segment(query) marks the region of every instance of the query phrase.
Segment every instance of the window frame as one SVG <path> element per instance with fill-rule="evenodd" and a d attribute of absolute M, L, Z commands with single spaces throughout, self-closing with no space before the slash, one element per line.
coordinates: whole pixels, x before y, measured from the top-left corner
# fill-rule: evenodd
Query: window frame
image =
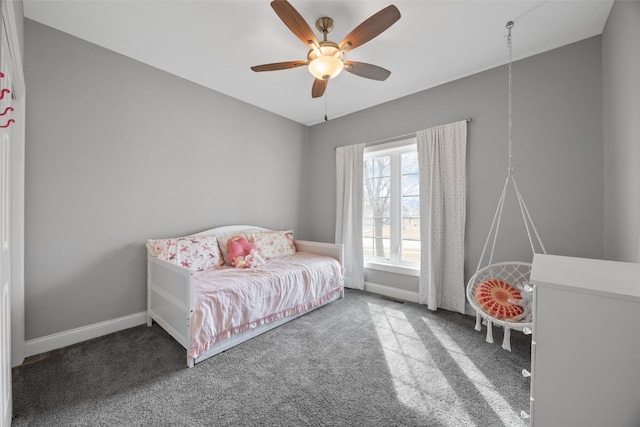
<path fill-rule="evenodd" d="M 403 261 L 401 257 L 402 245 L 402 185 L 402 171 L 401 160 L 402 154 L 410 152 L 417 152 L 417 138 L 414 136 L 372 146 L 366 147 L 363 156 L 363 165 L 369 159 L 390 155 L 390 194 L 391 200 L 390 211 L 389 260 L 364 254 L 364 268 L 384 271 L 399 274 L 414 276 L 420 276 L 420 262 Z M 366 197 L 366 190 L 363 195 Z"/>

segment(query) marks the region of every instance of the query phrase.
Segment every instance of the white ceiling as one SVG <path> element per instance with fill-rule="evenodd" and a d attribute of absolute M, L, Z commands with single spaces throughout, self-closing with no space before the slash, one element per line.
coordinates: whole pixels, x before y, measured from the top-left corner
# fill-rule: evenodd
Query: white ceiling
<path fill-rule="evenodd" d="M 344 72 L 329 82 L 326 98 L 311 99 L 312 77 L 304 67 L 281 71 L 253 73 L 249 66 L 267 63 L 306 59 L 308 49 L 288 29 L 271 8 L 268 0 L 202 1 L 178 0 L 24 0 L 25 17 L 62 31 L 303 124 L 312 125 L 323 121 L 326 107 L 330 119 L 357 111 L 507 63 L 506 23 L 513 19 L 513 58 L 517 60 L 593 36 L 601 34 L 614 0 L 496 1 L 356 1 L 290 0 L 315 32 L 315 21 L 322 16 L 333 17 L 336 26 L 328 39 L 338 42 L 358 24 L 389 4 L 395 4 L 403 17 L 380 36 L 346 54 L 346 59 L 370 63 L 389 69 L 393 74 L 384 82 L 369 80 Z"/>

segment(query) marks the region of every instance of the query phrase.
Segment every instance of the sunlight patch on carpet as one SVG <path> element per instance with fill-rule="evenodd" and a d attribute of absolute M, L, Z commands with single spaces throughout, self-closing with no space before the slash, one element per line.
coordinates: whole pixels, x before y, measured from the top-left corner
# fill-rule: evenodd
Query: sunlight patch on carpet
<path fill-rule="evenodd" d="M 453 420 L 459 425 L 471 426 L 475 425 L 469 414 L 465 410 L 446 377 L 440 369 L 423 342 L 407 319 L 403 312 L 376 304 L 368 303 L 369 312 L 375 326 L 376 330 L 395 389 L 396 395 L 399 401 L 406 406 L 445 424 L 449 424 Z"/>
<path fill-rule="evenodd" d="M 519 411 L 515 410 L 473 362 L 460 347 L 438 323 L 428 318 L 422 318 L 422 319 L 436 338 L 461 370 L 466 376 L 466 380 L 474 386 L 477 391 L 479 399 L 483 399 L 489 407 L 488 410 L 492 410 L 501 420 L 505 426 L 526 426 L 527 424 L 519 415 Z"/>

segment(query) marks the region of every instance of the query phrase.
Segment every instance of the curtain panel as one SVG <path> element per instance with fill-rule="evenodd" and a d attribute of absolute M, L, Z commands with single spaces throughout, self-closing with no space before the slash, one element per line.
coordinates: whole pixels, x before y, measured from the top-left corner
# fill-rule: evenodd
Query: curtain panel
<path fill-rule="evenodd" d="M 344 244 L 344 252 L 345 286 L 357 289 L 364 289 L 364 267 L 362 222 L 363 214 L 363 154 L 366 143 L 337 147 L 336 152 L 336 221 L 335 242 Z"/>
<path fill-rule="evenodd" d="M 467 124 L 466 120 L 416 132 L 420 180 L 421 268 L 419 283 L 419 302 L 432 310 L 444 308 L 465 314 L 464 258 L 464 241 L 466 217 L 466 154 Z"/>

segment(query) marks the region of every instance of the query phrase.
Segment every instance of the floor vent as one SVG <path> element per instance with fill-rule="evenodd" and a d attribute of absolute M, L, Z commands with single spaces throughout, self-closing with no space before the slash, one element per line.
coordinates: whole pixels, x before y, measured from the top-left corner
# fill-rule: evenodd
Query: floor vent
<path fill-rule="evenodd" d="M 58 356 L 64 353 L 65 349 L 63 348 L 58 349 L 43 353 L 25 358 L 21 366 L 29 365 L 40 362 L 51 357 Z"/>
<path fill-rule="evenodd" d="M 405 301 L 400 299 L 388 296 L 381 296 L 380 299 L 382 299 L 398 303 L 403 304 L 405 303 Z"/>

